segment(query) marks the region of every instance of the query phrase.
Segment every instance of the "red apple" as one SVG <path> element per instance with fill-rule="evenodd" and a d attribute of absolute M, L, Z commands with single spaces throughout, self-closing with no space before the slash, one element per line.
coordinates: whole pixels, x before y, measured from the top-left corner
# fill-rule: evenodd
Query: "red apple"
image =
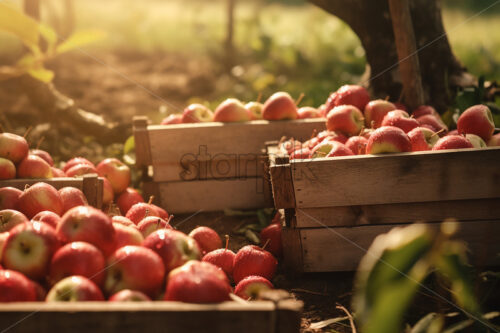
<path fill-rule="evenodd" d="M 429 129 L 424 127 L 417 127 L 409 132 L 408 134 L 412 147 L 412 151 L 422 151 L 431 150 L 436 143 L 439 139 L 439 137 L 436 133 Z"/>
<path fill-rule="evenodd" d="M 328 130 L 318 133 L 317 137 L 320 142 L 327 141 L 336 141 L 344 144 L 347 142 L 348 138 L 344 134 L 333 131 L 329 131 Z"/>
<path fill-rule="evenodd" d="M 108 205 L 112 203 L 114 199 L 114 193 L 113 188 L 111 184 L 107 178 L 102 178 L 103 182 L 103 197 L 102 201 L 103 205 Z"/>
<path fill-rule="evenodd" d="M 112 217 L 112 223 L 114 224 L 116 223 L 121 224 L 125 226 L 129 226 L 135 228 L 137 228 L 137 226 L 129 219 L 123 216 L 116 215 Z"/>
<path fill-rule="evenodd" d="M 250 114 L 241 101 L 231 98 L 222 102 L 216 109 L 214 113 L 214 121 L 221 122 L 242 122 L 251 120 Z"/>
<path fill-rule="evenodd" d="M 116 202 L 120 211 L 124 216 L 134 204 L 144 202 L 144 200 L 138 191 L 134 189 L 129 187 L 122 193 L 116 198 Z"/>
<path fill-rule="evenodd" d="M 54 163 L 52 158 L 50 154 L 47 152 L 43 150 L 39 149 L 31 149 L 29 152 L 30 155 L 34 155 L 39 157 L 43 159 L 52 167 L 54 166 Z"/>
<path fill-rule="evenodd" d="M 365 106 L 369 103 L 370 97 L 368 91 L 363 87 L 356 85 L 344 85 L 339 88 L 336 92 L 331 94 L 326 103 L 326 109 L 329 110 L 341 105 L 350 105 L 354 106 L 360 110 L 364 110 Z"/>
<path fill-rule="evenodd" d="M 282 228 L 281 224 L 277 223 L 272 223 L 265 228 L 261 230 L 260 235 L 261 242 L 264 247 L 271 253 L 276 257 L 279 258 L 282 256 L 282 247 L 281 234 Z"/>
<path fill-rule="evenodd" d="M 105 256 L 109 255 L 115 248 L 115 231 L 109 216 L 99 210 L 89 206 L 79 206 L 71 209 L 64 214 L 56 230 L 61 239 L 66 243 L 70 242 L 81 241 L 91 243 L 102 251 Z"/>
<path fill-rule="evenodd" d="M 410 152 L 412 148 L 410 140 L 407 135 L 402 129 L 396 127 L 388 126 L 378 128 L 378 129 L 373 132 L 368 140 L 368 143 L 366 149 L 367 154 L 395 153 L 404 152 Z"/>
<path fill-rule="evenodd" d="M 229 278 L 232 278 L 233 267 L 234 261 L 235 253 L 227 248 L 222 248 L 214 250 L 206 254 L 202 259 L 203 262 L 208 262 L 222 269 L 226 273 Z"/>
<path fill-rule="evenodd" d="M 150 249 L 138 246 L 125 246 L 115 251 L 108 260 L 108 265 L 107 274 L 104 286 L 104 290 L 109 294 L 113 294 L 124 289 L 130 289 L 140 291 L 153 298 L 162 288 L 165 276 L 165 267 L 159 255 Z"/>
<path fill-rule="evenodd" d="M 85 164 L 95 167 L 94 164 L 85 158 L 81 157 L 75 157 L 66 162 L 66 163 L 63 168 L 63 170 L 65 173 L 71 168 L 79 164 Z"/>
<path fill-rule="evenodd" d="M 173 229 L 173 227 L 168 223 L 170 222 L 159 217 L 153 216 L 148 216 L 139 222 L 137 226 L 138 231 L 142 234 L 144 238 L 145 238 L 155 231 L 158 230 L 169 229 Z"/>
<path fill-rule="evenodd" d="M 483 105 L 476 105 L 469 108 L 462 113 L 458 119 L 457 124 L 457 129 L 460 134 L 475 134 L 481 137 L 485 142 L 489 141 L 492 136 L 494 132 L 495 126 L 492 114 L 490 110 L 487 106 Z"/>
<path fill-rule="evenodd" d="M 64 187 L 58 190 L 60 196 L 63 203 L 63 211 L 65 212 L 74 207 L 80 206 L 84 206 L 89 205 L 86 198 L 82 191 L 74 187 Z"/>
<path fill-rule="evenodd" d="M 474 134 L 469 134 L 471 133 L 465 135 L 465 137 L 470 141 L 474 148 L 486 148 L 487 146 L 487 145 L 484 140 L 480 137 Z"/>
<path fill-rule="evenodd" d="M 421 127 L 426 127 L 434 131 L 435 132 L 439 132 L 440 136 L 444 136 L 448 130 L 448 127 L 444 123 L 439 116 L 431 115 L 427 114 L 429 115 L 424 115 L 417 118 L 417 120 L 419 123 Z"/>
<path fill-rule="evenodd" d="M 20 196 L 22 193 L 22 191 L 16 188 L 12 187 L 4 187 L 0 188 L 0 210 L 7 209 L 15 209 Z"/>
<path fill-rule="evenodd" d="M 214 115 L 212 111 L 203 105 L 199 104 L 192 104 L 185 108 L 182 115 L 182 123 L 192 123 L 209 122 L 213 121 Z"/>
<path fill-rule="evenodd" d="M 353 136 L 348 139 L 345 145 L 348 149 L 349 149 L 356 155 L 362 155 L 366 153 L 366 148 L 368 141 L 368 139 L 362 136 Z"/>
<path fill-rule="evenodd" d="M 11 133 L 0 133 L 0 157 L 8 159 L 14 163 L 17 164 L 27 157 L 29 149 L 28 143 L 25 138 Z"/>
<path fill-rule="evenodd" d="M 284 92 L 276 92 L 265 101 L 262 111 L 263 119 L 268 120 L 284 120 L 291 119 L 289 120 L 297 119 L 298 115 L 297 108 L 293 99 L 288 93 Z"/>
<path fill-rule="evenodd" d="M 413 118 L 418 118 L 425 115 L 432 115 L 436 117 L 440 117 L 438 112 L 436 111 L 434 107 L 427 105 L 422 105 L 417 108 L 418 109 L 413 110 L 412 115 Z"/>
<path fill-rule="evenodd" d="M 286 154 L 290 154 L 297 149 L 302 148 L 302 143 L 299 141 L 292 138 L 292 139 L 284 141 L 279 144 L 280 150 L 286 153 Z"/>
<path fill-rule="evenodd" d="M 3 251 L 4 245 L 9 235 L 9 232 L 1 232 L 0 235 L 0 264 L 2 261 Z M 3 269 L 1 265 L 0 266 L 0 270 Z"/>
<path fill-rule="evenodd" d="M 273 278 L 277 265 L 277 261 L 271 253 L 255 245 L 247 245 L 240 249 L 237 253 L 234 260 L 233 275 L 235 283 L 239 283 L 244 278 L 251 275 L 256 275 L 264 277 L 270 280 Z"/>
<path fill-rule="evenodd" d="M 107 178 L 110 182 L 116 195 L 126 190 L 130 183 L 130 168 L 118 159 L 114 158 L 107 158 L 98 164 L 97 169 L 99 176 Z"/>
<path fill-rule="evenodd" d="M 76 177 L 91 174 L 96 174 L 98 173 L 95 167 L 91 165 L 87 164 L 77 164 L 68 169 L 65 173 L 67 177 Z"/>
<path fill-rule="evenodd" d="M 447 135 L 459 135 L 458 130 L 455 129 L 455 130 L 450 131 L 445 134 Z"/>
<path fill-rule="evenodd" d="M 16 168 L 13 162 L 5 158 L 0 158 L 0 180 L 4 180 L 13 179 L 16 177 Z"/>
<path fill-rule="evenodd" d="M 20 212 L 16 210 L 10 209 L 0 210 L 0 233 L 6 232 L 18 225 L 21 224 L 29 222 L 28 218 L 23 214 Z"/>
<path fill-rule="evenodd" d="M 356 107 L 351 105 L 342 105 L 334 108 L 328 112 L 327 117 L 327 121 L 326 126 L 329 131 L 338 131 L 348 136 L 353 136 L 359 134 L 364 125 L 364 120 L 362 112 Z"/>
<path fill-rule="evenodd" d="M 219 236 L 216 231 L 208 227 L 204 226 L 199 226 L 192 230 L 188 235 L 194 239 L 195 239 L 202 253 L 205 254 L 209 252 L 222 247 L 222 242 Z"/>
<path fill-rule="evenodd" d="M 164 299 L 168 301 L 178 301 L 192 303 L 216 303 L 230 300 L 231 287 L 225 273 L 219 268 L 207 262 L 201 262 L 194 260 L 188 262 L 182 266 L 171 271 L 168 276 L 167 282 L 167 286 Z"/>
<path fill-rule="evenodd" d="M 20 196 L 17 205 L 18 210 L 24 213 L 30 219 L 40 212 L 45 210 L 52 211 L 61 216 L 63 212 L 63 203 L 57 190 L 52 186 L 46 183 L 39 182 L 26 189 Z"/>
<path fill-rule="evenodd" d="M 380 127 L 384 118 L 387 113 L 396 109 L 396 106 L 392 103 L 388 101 L 379 99 L 375 100 L 369 102 L 364 108 L 365 126 L 369 128 L 375 128 L 375 129 Z"/>
<path fill-rule="evenodd" d="M 442 138 L 440 138 L 434 146 L 432 150 L 437 150 L 456 149 L 469 148 L 473 148 L 473 146 L 470 141 L 463 136 L 459 135 L 449 135 Z"/>
<path fill-rule="evenodd" d="M 164 209 L 154 204 L 151 204 L 157 211 L 159 213 L 159 217 L 160 217 L 168 221 L 169 220 L 169 216 L 168 212 Z"/>
<path fill-rule="evenodd" d="M 35 221 L 40 222 L 47 224 L 55 230 L 61 219 L 59 215 L 53 212 L 49 211 L 42 211 L 34 216 L 31 221 Z"/>
<path fill-rule="evenodd" d="M 500 146 L 500 133 L 496 133 L 498 134 L 493 135 L 489 141 L 488 142 L 488 146 L 492 147 L 495 146 Z M 2 206 L 1 201 L 2 203 L 2 199 L 1 190 L 3 189 L 0 189 L 0 209 Z"/>
<path fill-rule="evenodd" d="M 105 276 L 105 259 L 100 250 L 93 245 L 85 242 L 73 242 L 65 245 L 57 250 L 51 260 L 50 267 L 49 280 L 52 285 L 66 277 L 76 275 L 85 277 L 91 280 L 95 283 L 100 286 L 103 284 Z"/>
<path fill-rule="evenodd" d="M 151 249 L 161 256 L 167 273 L 173 269 L 182 265 L 190 260 L 199 260 L 201 257 L 201 252 L 196 241 L 192 238 L 179 231 L 167 229 L 158 230 L 146 237 L 143 243 L 143 246 Z"/>
<path fill-rule="evenodd" d="M 148 296 L 143 293 L 139 291 L 127 289 L 125 289 L 116 293 L 109 298 L 110 303 L 111 302 L 130 302 L 151 301 L 151 300 Z"/>
<path fill-rule="evenodd" d="M 141 246 L 144 240 L 144 237 L 138 229 L 134 227 L 128 226 L 118 223 L 113 223 L 115 231 L 116 243 L 116 249 L 129 245 L 134 245 Z"/>
<path fill-rule="evenodd" d="M 419 126 L 419 122 L 415 119 L 410 117 L 405 111 L 401 110 L 395 110 L 389 112 L 384 118 L 382 122 L 382 126 L 392 126 L 400 128 L 406 133 Z"/>
<path fill-rule="evenodd" d="M 52 255 L 56 252 L 60 245 L 59 240 L 54 230 L 43 223 L 34 222 L 32 223 L 23 223 L 10 230 L 10 234 L 5 243 L 3 253 L 2 263 L 5 268 L 15 270 L 24 274 L 28 277 L 35 280 L 41 279 L 45 277 L 47 273 Z"/>
<path fill-rule="evenodd" d="M 315 146 L 311 153 L 311 158 L 331 157 L 342 156 L 350 156 L 355 154 L 342 143 L 335 141 L 325 141 Z"/>
<path fill-rule="evenodd" d="M 310 158 L 312 152 L 310 148 L 304 147 L 305 148 L 300 148 L 292 152 L 289 157 L 290 160 L 301 159 L 306 159 Z"/>
<path fill-rule="evenodd" d="M 258 120 L 263 119 L 262 111 L 263 109 L 263 104 L 259 102 L 252 101 L 252 102 L 247 103 L 245 106 L 250 115 L 251 120 Z"/>
<path fill-rule="evenodd" d="M 321 118 L 322 116 L 319 110 L 315 108 L 306 106 L 307 107 L 302 107 L 298 109 L 297 114 L 298 112 L 298 119 L 317 118 Z"/>
<path fill-rule="evenodd" d="M 46 161 L 39 157 L 34 155 L 29 155 L 21 161 L 17 168 L 17 178 L 52 178 L 52 171 L 50 165 Z"/>
<path fill-rule="evenodd" d="M 240 297 L 246 300 L 253 299 L 257 299 L 261 291 L 266 290 L 273 289 L 273 286 L 271 282 L 263 277 L 259 276 L 248 276 L 240 281 L 235 288 L 235 294 Z"/>
<path fill-rule="evenodd" d="M 161 125 L 165 125 L 178 124 L 182 123 L 182 114 L 170 114 L 170 115 L 166 117 L 161 121 Z"/>
<path fill-rule="evenodd" d="M 27 277 L 20 273 L 12 270 L 0 270 L 0 303 L 7 302 L 33 302 L 37 300 L 37 295 L 35 285 Z"/>
<path fill-rule="evenodd" d="M 98 286 L 90 280 L 82 276 L 70 276 L 61 280 L 51 288 L 46 297 L 46 302 L 69 302 L 92 301 L 104 301 L 104 298 Z"/>
<path fill-rule="evenodd" d="M 136 224 L 137 224 L 146 217 L 153 216 L 159 217 L 159 213 L 153 205 L 145 203 L 138 203 L 136 204 L 135 204 L 127 211 L 126 216 L 128 218 Z"/>
<path fill-rule="evenodd" d="M 53 167 L 51 167 L 52 174 L 53 178 L 62 178 L 66 177 L 66 175 L 61 169 Z"/>

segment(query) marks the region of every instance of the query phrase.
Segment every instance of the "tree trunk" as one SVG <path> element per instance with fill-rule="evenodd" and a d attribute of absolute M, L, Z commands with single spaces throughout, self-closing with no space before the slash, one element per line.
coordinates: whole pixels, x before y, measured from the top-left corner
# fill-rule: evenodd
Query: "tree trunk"
<path fill-rule="evenodd" d="M 359 38 L 365 50 L 368 66 L 365 75 L 367 85 L 374 96 L 383 98 L 388 95 L 393 100 L 400 100 L 402 88 L 398 67 L 398 58 L 395 45 L 395 39 L 387 0 L 353 0 L 349 1 L 337 0 L 308 0 L 313 4 L 338 17 L 349 25 Z M 468 86 L 476 83 L 474 78 L 470 75 L 453 54 L 443 26 L 440 2 L 436 0 L 411 0 L 411 14 L 416 40 L 426 104 L 434 105 L 440 113 L 444 112 L 451 103 L 456 87 Z"/>

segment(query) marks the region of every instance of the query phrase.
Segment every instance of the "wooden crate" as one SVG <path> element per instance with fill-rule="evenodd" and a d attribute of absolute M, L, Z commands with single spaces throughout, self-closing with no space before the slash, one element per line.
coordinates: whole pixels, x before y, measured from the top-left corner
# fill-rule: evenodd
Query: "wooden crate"
<path fill-rule="evenodd" d="M 131 332 L 192 332 L 249 333 L 259 332 L 274 333 L 290 333 L 299 332 L 302 303 L 294 300 L 282 300 L 280 301 L 257 301 L 246 304 L 231 302 L 209 305 L 190 304 L 177 302 L 91 302 L 69 303 L 6 303 L 0 305 L 0 330 L 4 331 L 25 333 L 80 332 L 110 333 L 115 332 L 124 333 Z"/>
<path fill-rule="evenodd" d="M 22 190 L 24 190 L 26 186 L 32 185 L 38 182 L 48 183 L 58 189 L 69 186 L 70 187 L 80 188 L 86 197 L 89 204 L 90 205 L 100 209 L 102 208 L 103 192 L 103 179 L 94 174 L 90 175 L 85 175 L 81 177 L 76 177 L 72 178 L 68 177 L 63 178 L 43 179 L 18 179 L 4 180 L 0 181 L 0 187 L 13 187 Z"/>
<path fill-rule="evenodd" d="M 283 238 L 286 264 L 293 270 L 302 272 L 345 271 L 354 270 L 376 236 L 396 226 L 402 226 L 415 222 L 426 222 L 432 227 L 438 227 L 439 223 L 448 218 L 459 220 L 460 230 L 456 236 L 467 242 L 472 253 L 472 259 L 475 264 L 484 266 L 500 264 L 500 204 L 500 148 L 434 151 L 379 155 L 369 155 L 290 161 L 280 154 L 276 146 L 267 147 L 270 164 L 269 168 L 275 206 L 285 210 L 286 226 L 283 231 Z"/>
<path fill-rule="evenodd" d="M 252 209 L 273 206 L 269 182 L 264 178 L 267 157 L 263 148 L 265 142 L 282 136 L 292 136 L 298 139 L 308 139 L 314 131 L 320 131 L 325 129 L 324 119 L 311 119 L 288 121 L 276 121 L 272 122 L 261 120 L 242 123 L 221 123 L 217 122 L 207 123 L 168 125 L 148 125 L 148 119 L 144 117 L 134 117 L 134 130 L 136 157 L 136 165 L 144 170 L 144 174 L 149 174 L 152 178 L 146 180 L 145 194 L 156 193 L 160 199 L 159 204 L 172 213 L 188 213 L 200 211 L 215 211 L 227 208 L 238 209 Z"/>

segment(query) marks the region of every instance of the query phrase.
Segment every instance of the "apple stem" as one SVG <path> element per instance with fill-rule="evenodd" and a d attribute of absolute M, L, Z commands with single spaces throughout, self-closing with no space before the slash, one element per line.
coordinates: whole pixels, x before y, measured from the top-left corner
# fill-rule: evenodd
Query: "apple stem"
<path fill-rule="evenodd" d="M 33 127 L 31 126 L 29 126 L 27 130 L 25 132 L 23 136 L 25 138 L 25 140 L 31 131 Z"/>
<path fill-rule="evenodd" d="M 388 94 L 385 98 L 385 101 L 389 101 L 390 97 Z"/>
<path fill-rule="evenodd" d="M 266 250 L 265 249 L 269 243 L 270 242 L 270 238 L 268 238 L 265 243 L 262 247 L 262 250 Z"/>
<path fill-rule="evenodd" d="M 154 195 L 151 195 L 149 198 L 148 204 L 151 205 L 154 199 Z"/>
<path fill-rule="evenodd" d="M 145 214 L 143 218 L 143 219 L 147 217 L 148 217 L 150 212 L 149 213 L 149 209 L 146 209 Z"/>
<path fill-rule="evenodd" d="M 45 139 L 45 136 L 43 136 L 38 140 L 36 148 L 38 150 Z"/>
<path fill-rule="evenodd" d="M 298 106 L 304 97 L 306 95 L 303 93 L 301 93 L 297 99 L 295 103 L 296 105 L 297 106 Z"/>
<path fill-rule="evenodd" d="M 226 240 L 225 248 L 224 252 L 228 250 L 229 239 L 229 235 L 225 234 L 227 235 L 224 236 Z"/>
<path fill-rule="evenodd" d="M 434 133 L 434 134 L 431 135 L 431 139 L 432 138 L 437 135 L 438 135 L 446 130 L 444 129 L 443 129 L 439 130 L 439 131 Z"/>
<path fill-rule="evenodd" d="M 31 186 L 29 184 L 25 184 L 24 191 L 25 191 Z"/>
<path fill-rule="evenodd" d="M 167 223 L 169 226 L 172 219 L 173 219 L 174 215 L 170 215 L 168 218 Z"/>
<path fill-rule="evenodd" d="M 256 102 L 260 103 L 262 96 L 262 92 L 259 92 L 258 95 Z"/>

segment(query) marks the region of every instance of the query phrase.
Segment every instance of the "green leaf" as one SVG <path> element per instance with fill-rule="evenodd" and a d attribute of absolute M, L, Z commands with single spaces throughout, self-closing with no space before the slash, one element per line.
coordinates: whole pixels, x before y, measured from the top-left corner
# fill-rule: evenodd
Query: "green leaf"
<path fill-rule="evenodd" d="M 105 33 L 101 31 L 97 30 L 88 30 L 86 31 L 76 32 L 67 38 L 67 39 L 57 46 L 56 53 L 63 53 L 80 47 L 85 45 L 96 41 L 101 40 L 105 37 Z"/>
<path fill-rule="evenodd" d="M 474 87 L 469 87 L 471 88 L 466 88 L 461 92 L 458 93 L 456 97 L 455 102 L 456 107 L 460 110 L 460 113 L 464 111 L 468 108 L 481 102 L 481 100 L 478 96 L 478 91 L 477 93 L 478 88 Z"/>
<path fill-rule="evenodd" d="M 57 44 L 58 37 L 56 33 L 52 28 L 48 26 L 43 24 L 39 24 L 39 31 L 40 33 L 44 38 L 47 42 L 47 53 L 49 56 L 54 54 L 56 44 Z"/>
<path fill-rule="evenodd" d="M 51 82 L 54 76 L 54 72 L 43 67 L 37 67 L 39 68 L 28 69 L 27 73 L 38 80 L 47 83 Z"/>
<path fill-rule="evenodd" d="M 126 141 L 123 148 L 123 159 L 126 164 L 131 165 L 135 165 L 136 160 L 135 149 L 135 141 L 134 136 L 130 136 Z"/>
<path fill-rule="evenodd" d="M 0 3 L 0 30 L 14 35 L 18 38 L 34 53 L 40 53 L 39 46 L 39 24 L 33 19 L 14 8 L 4 3 Z"/>

